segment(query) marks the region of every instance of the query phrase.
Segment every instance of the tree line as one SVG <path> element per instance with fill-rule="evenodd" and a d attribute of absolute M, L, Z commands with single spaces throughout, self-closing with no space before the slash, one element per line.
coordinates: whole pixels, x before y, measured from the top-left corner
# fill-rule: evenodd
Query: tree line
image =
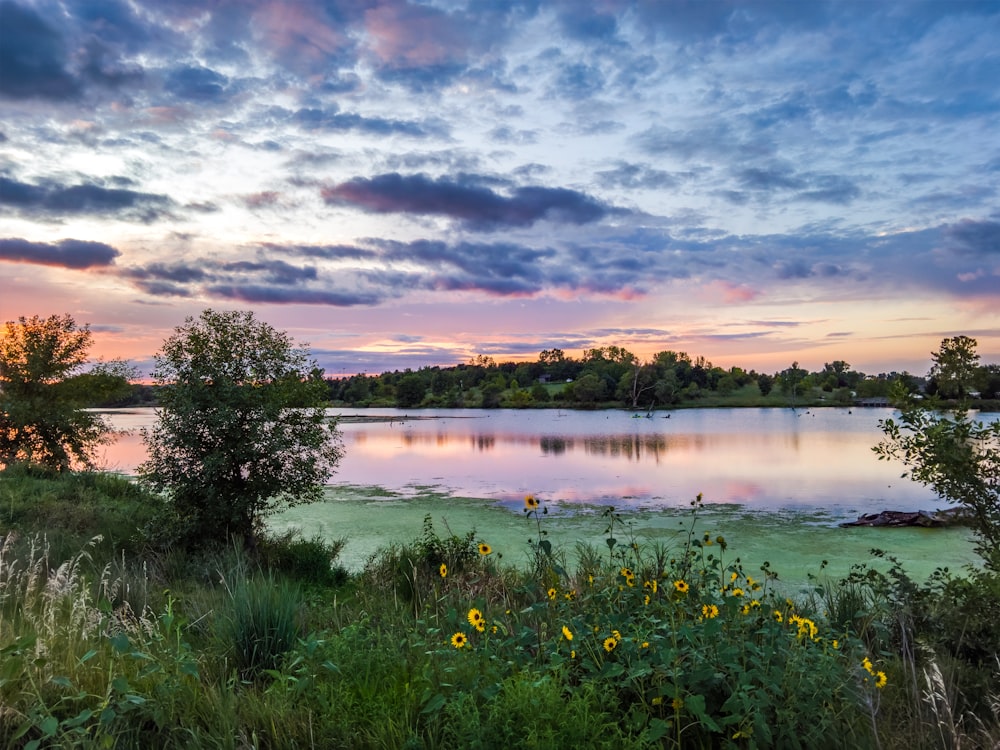
<path fill-rule="evenodd" d="M 931 354 L 934 365 L 925 378 L 902 371 L 869 375 L 854 369 L 843 359 L 824 364 L 823 370 L 811 372 L 794 363 L 777 373 L 764 373 L 739 367 L 723 368 L 684 352 L 662 351 L 646 362 L 622 347 L 610 346 L 587 349 L 576 359 L 560 349 L 543 350 L 534 362 L 496 362 L 493 358 L 479 354 L 467 363 L 449 367 L 434 366 L 328 380 L 330 401 L 335 405 L 360 407 L 519 408 L 563 406 L 569 408 L 623 407 L 642 410 L 711 403 L 809 404 L 824 403 L 848 405 L 860 399 L 889 398 L 894 391 L 953 399 L 959 398 L 1000 399 L 1000 365 L 979 365 L 975 339 L 961 336 L 943 340 L 940 351 Z"/>

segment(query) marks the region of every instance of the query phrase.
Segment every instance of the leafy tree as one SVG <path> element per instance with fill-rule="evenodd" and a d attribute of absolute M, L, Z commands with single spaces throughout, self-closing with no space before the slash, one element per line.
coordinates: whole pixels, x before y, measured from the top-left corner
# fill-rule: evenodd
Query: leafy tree
<path fill-rule="evenodd" d="M 938 352 L 930 354 L 934 362 L 929 375 L 936 381 L 939 394 L 945 398 L 958 398 L 966 395 L 968 386 L 976 375 L 979 356 L 976 352 L 977 340 L 964 335 L 943 339 Z"/>
<path fill-rule="evenodd" d="M 774 380 L 773 376 L 761 373 L 757 378 L 757 384 L 762 396 L 767 396 L 773 388 Z"/>
<path fill-rule="evenodd" d="M 420 374 L 411 372 L 404 375 L 399 381 L 396 387 L 396 398 L 397 406 L 401 408 L 409 408 L 418 406 L 424 399 L 426 388 L 424 380 Z"/>
<path fill-rule="evenodd" d="M 99 414 L 83 411 L 84 407 L 123 397 L 131 391 L 130 382 L 137 374 L 122 360 L 98 363 L 88 372 L 79 372 L 86 364 L 93 337 L 88 326 L 78 327 L 71 315 L 35 316 L 6 322 L 0 338 L 0 464 L 7 465 L 17 462 L 40 464 L 63 472 L 75 465 L 93 469 L 97 447 L 113 441 L 112 429 Z"/>
<path fill-rule="evenodd" d="M 976 549 L 990 569 L 1000 573 L 1000 420 L 987 424 L 970 419 L 964 408 L 950 413 L 934 412 L 910 398 L 899 383 L 893 390 L 892 400 L 902 406 L 899 421 L 892 419 L 881 420 L 880 426 L 887 438 L 873 448 L 881 460 L 898 459 L 907 466 L 912 479 L 932 488 L 941 498 L 964 507 L 970 514 L 972 525 L 977 538 Z"/>
<path fill-rule="evenodd" d="M 220 541 L 236 535 L 253 548 L 263 517 L 284 506 L 316 501 L 322 497 L 322 487 L 343 455 L 337 427 L 325 414 L 326 383 L 305 350 L 293 347 L 289 336 L 258 320 L 248 311 L 218 312 L 207 309 L 197 319 L 189 318 L 167 339 L 156 356 L 155 380 L 163 386 L 156 425 L 143 433 L 150 457 L 139 469 L 140 477 L 152 487 L 170 495 L 179 525 L 177 533 L 189 543 Z"/>

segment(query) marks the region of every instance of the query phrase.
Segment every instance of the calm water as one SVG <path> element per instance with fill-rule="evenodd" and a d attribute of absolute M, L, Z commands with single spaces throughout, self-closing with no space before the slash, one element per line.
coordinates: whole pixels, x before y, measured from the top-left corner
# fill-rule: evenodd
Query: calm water
<path fill-rule="evenodd" d="M 843 576 L 858 562 L 871 562 L 870 549 L 877 547 L 899 557 L 910 573 L 922 578 L 939 566 L 957 568 L 976 561 L 966 528 L 920 529 L 839 528 L 839 521 L 882 510 L 931 510 L 942 505 L 931 491 L 901 477 L 903 466 L 879 461 L 871 449 L 882 437 L 877 421 L 894 415 L 891 410 L 825 408 L 820 410 L 750 409 L 685 410 L 634 419 L 630 412 L 496 411 L 428 411 L 366 410 L 344 414 L 393 418 L 382 422 L 341 421 L 345 455 L 324 502 L 291 508 L 268 518 L 275 530 L 295 529 L 306 535 L 349 539 L 341 561 L 358 569 L 372 553 L 389 543 L 410 541 L 419 535 L 424 516 L 433 516 L 439 533 L 475 531 L 510 561 L 525 560 L 533 525 L 522 514 L 524 494 L 534 493 L 555 512 L 545 522 L 553 544 L 570 551 L 578 540 L 602 548 L 607 524 L 594 507 L 612 505 L 624 511 L 634 538 L 674 544 L 683 539 L 690 525 L 689 502 L 700 491 L 706 504 L 696 523 L 699 531 L 724 534 L 750 568 L 769 560 L 787 583 L 803 583 L 828 559 L 827 574 Z M 146 456 L 138 431 L 124 435 L 105 454 L 105 468 L 130 473 Z M 133 429 L 154 424 L 153 410 L 112 411 L 111 420 L 119 429 Z"/>
<path fill-rule="evenodd" d="M 489 411 L 438 410 L 407 412 L 388 409 L 338 412 L 347 415 L 394 417 L 386 422 L 341 422 L 345 455 L 331 485 L 377 485 L 404 495 L 437 491 L 458 496 L 482 498 L 519 508 L 526 492 L 560 503 L 650 508 L 686 506 L 695 495 L 702 492 L 706 504 L 736 504 L 749 509 L 820 509 L 839 518 L 882 509 L 931 509 L 941 504 L 931 491 L 901 477 L 902 465 L 879 461 L 871 449 L 881 438 L 878 421 L 894 414 L 891 410 L 826 408 L 809 410 L 773 409 L 723 409 L 683 410 L 634 418 L 631 412 L 584 412 L 549 410 L 511 410 Z M 105 464 L 110 469 L 129 472 L 145 458 L 141 438 L 136 432 L 121 437 L 106 453 Z M 112 411 L 112 423 L 123 430 L 152 425 L 155 413 L 149 409 Z"/>

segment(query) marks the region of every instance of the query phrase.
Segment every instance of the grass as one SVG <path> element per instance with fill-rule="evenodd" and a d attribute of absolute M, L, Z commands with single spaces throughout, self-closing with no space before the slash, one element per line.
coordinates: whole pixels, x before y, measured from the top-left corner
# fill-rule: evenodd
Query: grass
<path fill-rule="evenodd" d="M 339 545 L 287 535 L 264 540 L 254 556 L 237 547 L 190 555 L 146 548 L 141 534 L 157 504 L 120 478 L 10 476 L 0 473 L 0 497 L 9 507 L 0 522 L 0 747 L 325 748 L 852 747 L 892 748 L 995 747 L 1000 738 L 1000 663 L 996 662 L 998 582 L 986 572 L 914 583 L 897 564 L 884 573 L 860 566 L 841 582 L 815 587 L 811 596 L 789 601 L 773 585 L 774 570 L 747 570 L 723 537 L 693 530 L 699 503 L 693 503 L 691 531 L 670 545 L 632 539 L 625 517 L 608 508 L 606 543 L 561 548 L 549 543 L 547 531 L 560 520 L 546 513 L 543 500 L 525 507 L 525 530 L 532 539 L 530 564 L 512 568 L 474 531 L 441 534 L 428 519 L 413 541 L 380 549 L 357 574 L 338 569 Z M 114 544 L 88 536 L 105 521 Z M 55 508 L 78 505 L 65 528 Z"/>

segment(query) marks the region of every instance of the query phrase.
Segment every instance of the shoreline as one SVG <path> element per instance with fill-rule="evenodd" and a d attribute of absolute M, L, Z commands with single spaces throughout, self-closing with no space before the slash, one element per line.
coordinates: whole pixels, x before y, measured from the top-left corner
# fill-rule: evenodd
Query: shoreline
<path fill-rule="evenodd" d="M 620 544 L 662 544 L 668 548 L 683 546 L 689 533 L 700 539 L 705 533 L 726 538 L 726 551 L 715 543 L 704 551 L 722 558 L 725 566 L 738 560 L 747 572 L 755 576 L 766 561 L 778 575 L 778 584 L 789 589 L 812 588 L 824 579 L 837 580 L 848 575 L 857 563 L 886 571 L 890 565 L 888 559 L 872 557 L 871 550 L 880 549 L 899 560 L 904 570 L 915 580 L 925 580 L 936 568 L 945 567 L 958 574 L 967 565 L 978 567 L 979 560 L 972 548 L 971 531 L 964 527 L 929 528 L 913 527 L 880 528 L 839 526 L 841 518 L 822 509 L 754 509 L 740 504 L 705 504 L 695 515 L 690 508 L 615 508 L 621 520 L 613 534 Z M 409 544 L 420 536 L 425 516 L 430 516 L 439 537 L 462 536 L 474 530 L 476 539 L 487 541 L 504 563 L 523 565 L 529 560 L 529 539 L 537 539 L 538 529 L 534 518 L 526 519 L 521 506 L 486 498 L 464 497 L 428 488 L 417 488 L 415 493 L 405 494 L 374 485 L 344 485 L 327 485 L 322 502 L 282 510 L 268 519 L 268 527 L 278 533 L 294 530 L 306 538 L 347 539 L 339 562 L 350 570 L 359 570 L 376 551 L 394 544 Z M 601 514 L 606 507 L 553 502 L 540 520 L 546 537 L 572 568 L 577 544 L 584 543 L 607 555 L 607 518 Z"/>

